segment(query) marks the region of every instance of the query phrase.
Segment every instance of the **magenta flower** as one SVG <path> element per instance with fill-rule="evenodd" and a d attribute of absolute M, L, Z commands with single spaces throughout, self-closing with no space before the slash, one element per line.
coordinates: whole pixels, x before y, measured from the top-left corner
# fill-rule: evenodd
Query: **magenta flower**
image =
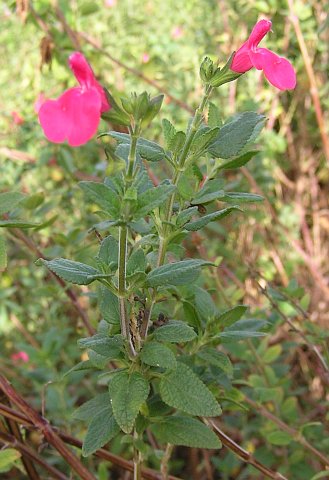
<path fill-rule="evenodd" d="M 70 146 L 78 146 L 83 144 L 90 140 L 96 132 L 99 124 L 102 113 L 110 109 L 104 90 L 95 77 L 92 69 L 82 54 L 78 52 L 74 52 L 69 59 L 69 65 L 80 85 L 67 90 L 57 99 L 44 101 L 40 107 L 38 113 L 40 123 L 48 140 L 57 143 L 61 143 L 67 140 Z"/>
<path fill-rule="evenodd" d="M 263 70 L 265 76 L 270 83 L 281 90 L 294 89 L 296 85 L 296 75 L 293 67 L 288 60 L 265 48 L 259 48 L 258 45 L 271 28 L 271 21 L 265 20 L 260 20 L 255 25 L 248 39 L 237 51 L 233 59 L 231 66 L 231 70 L 238 73 L 243 73 L 254 67 L 259 70 Z"/>
<path fill-rule="evenodd" d="M 20 352 L 12 354 L 11 357 L 11 358 L 14 362 L 19 361 L 21 360 L 23 363 L 27 363 L 29 360 L 29 355 L 24 351 L 20 351 Z"/>

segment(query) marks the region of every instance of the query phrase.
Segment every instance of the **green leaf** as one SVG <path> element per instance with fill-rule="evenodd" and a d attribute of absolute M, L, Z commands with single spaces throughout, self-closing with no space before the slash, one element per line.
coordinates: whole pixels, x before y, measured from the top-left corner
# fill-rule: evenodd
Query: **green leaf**
<path fill-rule="evenodd" d="M 186 136 L 186 134 L 182 131 L 178 131 L 173 138 L 171 144 L 171 148 L 169 149 L 173 152 L 174 156 L 178 157 L 180 154 L 185 142 Z"/>
<path fill-rule="evenodd" d="M 193 142 L 190 149 L 190 153 L 197 157 L 203 154 L 218 135 L 220 127 L 217 126 L 213 128 L 203 127 L 199 130 L 194 138 Z"/>
<path fill-rule="evenodd" d="M 87 456 L 94 452 L 103 446 L 115 436 L 119 433 L 120 429 L 114 418 L 111 403 L 110 395 L 107 392 L 102 394 L 98 395 L 75 410 L 72 415 L 74 419 L 85 421 L 89 424 L 86 436 L 84 440 L 82 451 L 83 456 Z"/>
<path fill-rule="evenodd" d="M 9 471 L 14 465 L 15 461 L 17 461 L 21 456 L 20 452 L 14 449 L 10 448 L 6 448 L 6 449 L 0 451 L 0 473 L 4 473 Z"/>
<path fill-rule="evenodd" d="M 149 140 L 143 138 L 139 138 L 137 142 L 137 153 L 144 159 L 152 162 L 161 160 L 165 158 L 166 154 L 164 150 L 161 146 L 156 143 Z M 119 144 L 125 144 L 129 146 L 131 141 L 130 135 L 128 134 L 111 131 L 109 132 L 110 136 L 116 139 Z"/>
<path fill-rule="evenodd" d="M 5 270 L 7 266 L 7 255 L 5 238 L 1 233 L 0 236 L 0 272 Z"/>
<path fill-rule="evenodd" d="M 243 203 L 250 202 L 260 202 L 264 200 L 264 199 L 265 198 L 260 195 L 251 193 L 237 192 L 225 192 L 225 194 L 221 200 L 227 202 L 235 202 L 233 203 L 239 202 Z"/>
<path fill-rule="evenodd" d="M 99 394 L 94 397 L 90 400 L 86 402 L 76 409 L 72 414 L 72 418 L 78 420 L 84 421 L 88 423 L 98 414 L 101 410 L 106 409 L 111 405 L 111 400 L 108 392 Z"/>
<path fill-rule="evenodd" d="M 181 410 L 189 414 L 199 416 L 217 416 L 221 414 L 221 408 L 214 396 L 206 386 L 192 370 L 188 366 L 181 362 L 177 362 L 177 369 L 163 376 L 160 382 L 160 394 L 163 401 L 173 407 Z"/>
<path fill-rule="evenodd" d="M 144 252 L 140 247 L 139 249 L 135 250 L 130 256 L 127 262 L 126 274 L 129 276 L 137 272 L 144 272 L 146 268 L 147 264 L 146 259 Z"/>
<path fill-rule="evenodd" d="M 208 347 L 203 347 L 196 355 L 203 360 L 208 364 L 213 365 L 219 368 L 224 371 L 230 379 L 233 375 L 233 367 L 231 362 L 227 355 L 219 351 L 214 348 Z"/>
<path fill-rule="evenodd" d="M 254 140 L 257 135 L 264 124 L 265 117 L 254 112 L 242 112 L 244 113 L 237 114 L 222 127 L 215 142 L 211 144 L 208 150 L 210 154 L 217 158 L 221 158 L 228 159 L 236 156 L 245 148 L 247 144 Z"/>
<path fill-rule="evenodd" d="M 152 431 L 159 441 L 160 443 L 165 444 L 169 443 L 174 445 L 178 445 L 197 448 L 214 449 L 222 448 L 221 442 L 213 431 L 200 421 L 191 417 L 179 416 L 165 417 L 161 422 L 154 424 L 150 427 Z"/>
<path fill-rule="evenodd" d="M 153 366 L 159 367 L 167 369 L 175 369 L 177 364 L 174 353 L 167 347 L 157 342 L 151 342 L 144 345 L 140 355 L 142 362 L 148 365 Z"/>
<path fill-rule="evenodd" d="M 217 316 L 217 309 L 213 300 L 210 294 L 205 290 L 197 286 L 193 288 L 194 296 L 195 308 L 200 317 L 206 320 L 213 317 Z"/>
<path fill-rule="evenodd" d="M 228 161 L 219 166 L 217 170 L 228 169 L 232 169 L 239 168 L 247 164 L 250 160 L 252 158 L 257 154 L 260 152 L 258 150 L 254 150 L 245 153 L 238 157 Z"/>
<path fill-rule="evenodd" d="M 263 332 L 259 332 L 260 329 L 264 327 L 267 323 L 266 321 L 257 319 L 246 319 L 244 320 L 240 320 L 236 322 L 232 325 L 228 327 L 222 332 L 216 335 L 212 338 L 221 338 L 227 341 L 236 341 L 243 340 L 247 338 L 254 338 L 266 336 L 267 334 Z"/>
<path fill-rule="evenodd" d="M 22 200 L 21 199 L 20 206 L 29 210 L 33 210 L 35 209 L 43 203 L 45 199 L 45 196 L 43 192 L 39 192 L 28 196 Z"/>
<path fill-rule="evenodd" d="M 0 227 L 9 228 L 23 228 L 21 229 L 30 228 L 35 228 L 40 226 L 40 224 L 31 222 L 27 222 L 22 220 L 17 220 L 12 219 L 8 220 L 0 220 Z"/>
<path fill-rule="evenodd" d="M 103 285 L 99 287 L 98 294 L 98 303 L 100 311 L 103 317 L 108 323 L 115 324 L 119 324 L 120 322 L 119 304 L 118 299 L 108 288 Z"/>
<path fill-rule="evenodd" d="M 172 194 L 176 187 L 173 185 L 160 185 L 157 187 L 151 188 L 139 195 L 138 199 L 137 208 L 134 215 L 134 219 L 138 219 L 143 217 L 156 208 L 164 204 L 168 197 Z"/>
<path fill-rule="evenodd" d="M 109 390 L 115 419 L 121 428 L 126 433 L 130 433 L 133 429 L 135 420 L 142 405 L 147 399 L 149 392 L 149 385 L 145 378 L 140 373 L 136 372 L 130 374 L 126 371 L 122 371 L 114 374 L 111 379 L 109 385 Z"/>
<path fill-rule="evenodd" d="M 225 193 L 223 189 L 224 185 L 224 180 L 213 179 L 208 181 L 197 194 L 193 199 L 191 203 L 194 204 L 206 204 L 210 202 L 218 199 L 222 199 L 225 195 Z"/>
<path fill-rule="evenodd" d="M 12 211 L 21 200 L 26 197 L 21 193 L 19 192 L 3 192 L 5 193 L 0 193 L 0 215 L 2 215 L 5 213 Z"/>
<path fill-rule="evenodd" d="M 210 102 L 209 101 L 208 116 L 208 125 L 211 127 L 221 126 L 222 122 L 221 114 L 219 109 L 214 103 Z"/>
<path fill-rule="evenodd" d="M 285 446 L 290 444 L 293 440 L 291 436 L 286 432 L 279 430 L 275 430 L 277 431 L 270 432 L 266 434 L 266 438 L 271 444 L 281 446 Z"/>
<path fill-rule="evenodd" d="M 264 362 L 265 363 L 271 363 L 277 359 L 281 353 L 282 351 L 282 346 L 279 344 L 275 345 L 274 345 L 268 348 L 267 349 L 262 357 L 262 359 Z"/>
<path fill-rule="evenodd" d="M 120 432 L 120 428 L 115 419 L 113 413 L 112 408 L 110 405 L 108 408 L 103 410 L 96 415 L 89 424 L 82 448 L 82 455 L 85 457 L 90 455 L 96 451 L 101 448 L 111 440 L 115 436 Z"/>
<path fill-rule="evenodd" d="M 173 149 L 172 148 L 172 143 L 176 133 L 176 129 L 175 128 L 169 120 L 165 119 L 163 119 L 162 124 L 163 131 L 166 147 L 169 150 Z"/>
<path fill-rule="evenodd" d="M 171 321 L 164 325 L 158 328 L 154 332 L 154 336 L 156 340 L 164 342 L 175 343 L 181 343 L 190 341 L 196 338 L 197 335 L 193 328 L 189 326 L 184 322 L 180 321 Z"/>
<path fill-rule="evenodd" d="M 328 470 L 324 470 L 326 471 L 322 471 L 313 476 L 312 477 L 310 480 L 318 480 L 322 478 L 327 478 L 328 480 Z"/>
<path fill-rule="evenodd" d="M 111 266 L 111 269 L 114 270 L 117 268 L 118 260 L 118 253 L 119 249 L 117 240 L 113 236 L 109 235 L 102 240 L 98 254 L 96 258 L 100 261 L 106 265 Z"/>
<path fill-rule="evenodd" d="M 226 327 L 231 325 L 242 317 L 248 308 L 247 306 L 242 305 L 238 305 L 234 307 L 230 309 L 229 309 L 218 315 L 217 319 L 219 325 Z"/>
<path fill-rule="evenodd" d="M 64 280 L 70 282 L 74 284 L 83 285 L 87 285 L 94 281 L 98 275 L 103 275 L 93 267 L 82 263 L 69 260 L 63 258 L 59 258 L 49 261 L 40 258 L 40 262 L 46 265 L 47 268 Z"/>
<path fill-rule="evenodd" d="M 178 227 L 181 227 L 189 221 L 192 217 L 194 215 L 198 212 L 198 207 L 190 207 L 185 209 L 178 214 L 176 218 L 176 223 Z"/>
<path fill-rule="evenodd" d="M 191 259 L 168 264 L 158 267 L 153 270 L 148 274 L 147 278 L 147 282 L 149 286 L 154 287 L 164 285 L 183 285 L 196 279 L 200 272 L 201 267 L 212 265 L 214 265 L 210 262 L 199 259 Z"/>
<path fill-rule="evenodd" d="M 120 334 L 113 337 L 104 336 L 104 334 L 96 334 L 91 337 L 86 338 L 78 340 L 78 344 L 80 348 L 89 349 L 93 350 L 94 352 L 107 358 L 107 360 L 120 358 L 123 345 L 123 338 Z"/>
<path fill-rule="evenodd" d="M 112 218 L 117 218 L 120 213 L 120 200 L 118 194 L 112 189 L 103 183 L 84 181 L 79 183 L 80 187 L 88 198 L 95 203 Z"/>
<path fill-rule="evenodd" d="M 191 222 L 185 225 L 184 228 L 189 231 L 195 231 L 199 230 L 204 227 L 209 223 L 223 218 L 230 214 L 231 212 L 235 210 L 242 211 L 238 206 L 231 206 L 215 212 L 205 215 L 199 219 Z"/>

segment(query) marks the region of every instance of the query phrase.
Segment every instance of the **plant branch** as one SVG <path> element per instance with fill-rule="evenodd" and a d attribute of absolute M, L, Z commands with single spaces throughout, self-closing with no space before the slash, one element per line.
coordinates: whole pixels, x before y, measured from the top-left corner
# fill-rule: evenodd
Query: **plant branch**
<path fill-rule="evenodd" d="M 65 281 L 53 272 L 50 272 L 70 300 L 75 309 L 82 321 L 86 329 L 90 335 L 94 335 L 95 330 L 90 323 L 88 316 L 80 304 L 77 296 L 71 288 L 66 285 Z M 8 229 L 13 236 L 13 237 L 18 239 L 24 243 L 26 247 L 38 257 L 38 258 L 47 259 L 47 258 L 31 238 L 27 237 L 22 231 L 16 228 Z"/>
<path fill-rule="evenodd" d="M 48 443 L 52 445 L 56 449 L 75 472 L 79 475 L 82 480 L 96 480 L 95 478 L 65 444 L 57 434 L 53 430 L 48 421 L 37 412 L 20 396 L 3 375 L 0 375 L 0 388 L 10 401 L 18 407 L 34 425 L 41 431 Z"/>
<path fill-rule="evenodd" d="M 125 459 L 104 449 L 99 449 L 93 455 L 108 461 L 121 468 L 133 472 L 133 462 Z M 14 420 L 18 423 L 25 426 L 26 428 L 33 429 L 37 428 L 27 416 L 5 405 L 0 403 L 0 415 Z M 61 431 L 55 427 L 49 425 L 58 435 L 64 442 L 81 449 L 83 442 L 70 435 Z M 142 477 L 148 480 L 162 480 L 160 473 L 148 468 L 142 468 Z M 180 478 L 169 475 L 168 480 L 180 480 Z"/>
<path fill-rule="evenodd" d="M 251 465 L 269 478 L 276 480 L 289 480 L 281 474 L 270 469 L 254 458 L 252 454 L 241 447 L 231 438 L 223 432 L 215 422 L 215 421 L 209 418 L 202 418 L 203 422 L 212 429 L 224 445 L 235 454 L 245 462 Z"/>

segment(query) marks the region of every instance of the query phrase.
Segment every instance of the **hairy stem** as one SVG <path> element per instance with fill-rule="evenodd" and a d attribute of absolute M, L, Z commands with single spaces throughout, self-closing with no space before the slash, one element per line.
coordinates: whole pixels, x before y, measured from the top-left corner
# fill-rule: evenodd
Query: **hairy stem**
<path fill-rule="evenodd" d="M 170 458 L 172 454 L 173 449 L 173 445 L 168 443 L 165 450 L 164 455 L 162 458 L 161 463 L 161 468 L 162 480 L 168 480 L 168 474 L 169 470 L 168 466 Z"/>

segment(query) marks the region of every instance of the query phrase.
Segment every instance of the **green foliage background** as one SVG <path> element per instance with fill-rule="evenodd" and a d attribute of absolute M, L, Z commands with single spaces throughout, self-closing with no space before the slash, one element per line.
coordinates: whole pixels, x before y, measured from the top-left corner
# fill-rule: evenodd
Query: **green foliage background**
<path fill-rule="evenodd" d="M 247 213 L 225 222 L 213 224 L 185 244 L 189 256 L 222 259 L 217 275 L 205 274 L 205 285 L 220 310 L 241 303 L 250 305 L 252 314 L 268 321 L 270 335 L 264 339 L 228 344 L 226 348 L 234 364 L 234 381 L 218 380 L 222 389 L 223 429 L 264 463 L 294 479 L 309 480 L 323 468 L 299 443 L 244 399 L 245 394 L 298 430 L 321 451 L 328 451 L 328 378 L 300 337 L 292 332 L 273 304 L 328 354 L 328 193 L 328 163 L 323 148 L 304 62 L 286 1 L 197 0 L 119 0 L 109 7 L 103 2 L 66 1 L 56 2 L 36 0 L 28 12 L 19 12 L 15 2 L 3 2 L 1 6 L 0 132 L 0 191 L 15 190 L 31 195 L 24 205 L 24 219 L 42 223 L 41 229 L 17 233 L 14 229 L 3 232 L 8 248 L 8 265 L 0 277 L 0 369 L 25 392 L 28 400 L 38 409 L 44 395 L 47 418 L 81 437 L 85 428 L 71 419 L 73 408 L 93 396 L 95 383 L 77 374 L 62 378 L 63 374 L 80 360 L 81 351 L 76 347 L 76 339 L 87 335 L 80 319 L 62 289 L 34 262 L 41 250 L 46 257 L 62 256 L 89 263 L 97 250 L 97 238 L 87 230 L 97 218 L 84 205 L 77 181 L 111 174 L 117 166 L 106 160 L 101 139 L 76 149 L 48 143 L 43 135 L 33 105 L 41 91 L 48 97 L 56 97 L 66 88 L 75 84 L 67 65 L 67 56 L 80 46 L 103 85 L 116 95 L 147 89 L 154 95 L 160 92 L 147 79 L 185 104 L 185 108 L 168 97 L 147 138 L 160 140 L 160 118 L 169 118 L 182 128 L 189 115 L 188 108 L 196 105 L 202 93 L 197 71 L 204 54 L 224 62 L 233 50 L 239 47 L 256 21 L 264 16 L 273 20 L 273 30 L 264 41 L 267 47 L 290 58 L 297 71 L 298 84 L 294 92 L 280 93 L 268 84 L 258 71 L 252 71 L 220 89 L 213 100 L 220 108 L 224 120 L 236 111 L 254 110 L 267 116 L 268 122 L 259 141 L 262 150 L 242 173 L 227 173 L 231 188 L 265 194 L 266 202 L 245 208 Z M 328 126 L 328 22 L 325 2 L 296 2 L 294 6 L 313 65 L 325 120 Z M 210 461 L 214 478 L 261 479 L 262 475 L 224 449 L 215 454 L 196 453 L 201 468 Z M 94 288 L 75 290 L 93 325 L 99 321 Z M 188 454 L 180 447 L 173 455 L 172 472 L 184 478 L 192 478 L 182 459 Z M 110 451 L 129 456 L 129 446 L 114 440 Z M 31 359 L 26 363 L 11 360 L 11 354 L 21 350 L 26 351 Z M 89 466 L 102 477 L 102 463 L 89 459 Z M 157 469 L 159 462 L 157 453 L 148 452 L 149 463 Z M 152 172 L 160 179 L 164 177 L 163 167 L 157 165 Z M 13 122 L 13 110 L 25 120 L 20 126 Z M 45 63 L 45 44 L 48 48 L 50 63 Z M 258 283 L 266 289 L 271 302 L 261 291 Z M 99 131 L 108 130 L 108 125 L 103 121 Z"/>

